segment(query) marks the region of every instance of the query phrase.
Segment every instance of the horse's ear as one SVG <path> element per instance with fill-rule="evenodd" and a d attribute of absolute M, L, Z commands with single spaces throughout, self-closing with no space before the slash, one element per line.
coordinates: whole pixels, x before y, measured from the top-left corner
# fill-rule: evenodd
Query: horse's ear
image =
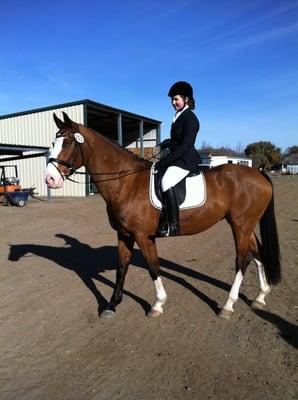
<path fill-rule="evenodd" d="M 64 122 L 65 126 L 70 128 L 72 127 L 74 123 L 73 122 L 63 110 L 62 113 L 64 118 Z"/>
<path fill-rule="evenodd" d="M 56 124 L 58 128 L 58 129 L 62 129 L 66 127 L 65 126 L 63 122 L 59 119 L 55 113 L 53 113 L 53 117 Z"/>

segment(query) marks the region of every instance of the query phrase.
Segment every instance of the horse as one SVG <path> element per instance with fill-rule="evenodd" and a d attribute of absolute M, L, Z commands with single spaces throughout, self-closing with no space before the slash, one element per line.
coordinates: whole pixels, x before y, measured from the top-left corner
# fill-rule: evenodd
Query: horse
<path fill-rule="evenodd" d="M 160 268 L 156 242 L 161 211 L 151 205 L 149 197 L 149 181 L 152 162 L 142 159 L 105 136 L 81 124 L 72 121 L 64 111 L 63 120 L 58 118 L 54 112 L 53 117 L 58 129 L 45 172 L 45 181 L 49 188 L 61 188 L 66 180 L 81 166 L 85 166 L 100 194 L 105 201 L 110 224 L 117 233 L 118 239 L 118 257 L 115 288 L 106 308 L 100 314 L 101 318 L 112 318 L 122 298 L 125 279 L 132 255 L 134 244 L 137 243 L 146 261 L 155 288 L 155 301 L 147 315 L 152 318 L 162 315 L 167 296 L 160 274 Z M 225 164 L 204 172 L 207 191 L 207 198 L 203 206 L 180 211 L 180 235 L 192 235 L 206 230 L 224 218 L 231 227 L 236 249 L 235 276 L 226 301 L 218 313 L 220 317 L 229 319 L 233 315 L 234 305 L 238 298 L 241 284 L 248 266 L 253 259 L 257 267 L 259 282 L 259 292 L 251 306 L 259 308 L 266 306 L 265 297 L 270 291 L 270 285 L 276 285 L 281 279 L 281 266 L 277 227 L 274 208 L 273 184 L 267 174 L 255 168 L 241 165 Z M 259 223 L 261 240 L 256 236 L 255 230 Z"/>

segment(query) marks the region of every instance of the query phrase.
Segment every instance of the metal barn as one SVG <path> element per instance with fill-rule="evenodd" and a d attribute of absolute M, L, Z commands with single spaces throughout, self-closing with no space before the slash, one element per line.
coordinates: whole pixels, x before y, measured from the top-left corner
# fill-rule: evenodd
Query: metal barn
<path fill-rule="evenodd" d="M 53 112 L 62 119 L 62 111 L 66 112 L 72 120 L 85 125 L 116 141 L 121 145 L 134 151 L 144 157 L 145 149 L 155 147 L 160 141 L 160 128 L 161 122 L 156 120 L 89 100 L 81 100 L 18 113 L 0 116 L 0 165 L 17 164 L 22 186 L 27 187 L 35 186 L 40 196 L 87 196 L 92 189 L 89 183 L 89 176 L 77 175 L 76 180 L 80 180 L 79 184 L 68 181 L 62 189 L 52 190 L 50 194 L 43 179 L 49 149 L 57 129 L 53 119 Z M 84 171 L 83 167 L 80 171 Z"/>

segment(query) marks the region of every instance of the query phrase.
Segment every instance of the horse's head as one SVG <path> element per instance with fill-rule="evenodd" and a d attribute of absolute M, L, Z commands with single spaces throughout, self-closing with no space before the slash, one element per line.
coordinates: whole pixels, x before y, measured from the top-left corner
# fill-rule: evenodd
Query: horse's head
<path fill-rule="evenodd" d="M 64 121 L 60 120 L 54 112 L 54 120 L 59 130 L 56 135 L 55 141 L 53 142 L 53 146 L 50 152 L 50 156 L 45 173 L 45 181 L 49 188 L 61 188 L 63 185 L 64 179 L 68 177 L 83 165 L 82 148 L 85 140 L 83 135 L 79 132 L 80 126 L 71 120 L 66 113 L 63 112 Z"/>

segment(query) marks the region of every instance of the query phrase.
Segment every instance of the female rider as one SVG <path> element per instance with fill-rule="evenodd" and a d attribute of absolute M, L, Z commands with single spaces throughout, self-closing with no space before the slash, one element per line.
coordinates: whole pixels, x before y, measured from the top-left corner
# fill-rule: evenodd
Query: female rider
<path fill-rule="evenodd" d="M 167 223 L 159 227 L 159 236 L 176 236 L 180 234 L 179 217 L 179 207 L 173 187 L 191 172 L 197 169 L 200 159 L 195 147 L 196 138 L 200 125 L 196 116 L 192 111 L 195 107 L 195 103 L 192 86 L 188 83 L 183 81 L 177 81 L 169 90 L 168 95 L 171 99 L 173 107 L 176 111 L 171 128 L 170 138 L 161 143 L 161 149 L 170 148 L 170 153 L 160 160 L 157 166 L 166 170 L 162 178 L 161 186 L 167 218 Z"/>

